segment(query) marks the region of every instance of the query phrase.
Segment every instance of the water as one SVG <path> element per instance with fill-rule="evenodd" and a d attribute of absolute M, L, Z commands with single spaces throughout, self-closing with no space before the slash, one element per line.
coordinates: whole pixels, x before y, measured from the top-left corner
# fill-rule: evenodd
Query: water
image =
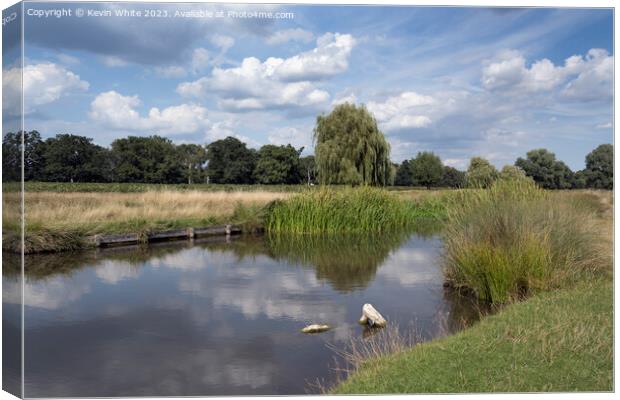
<path fill-rule="evenodd" d="M 442 288 L 443 276 L 439 261 L 442 242 L 436 236 L 397 235 L 356 238 L 316 238 L 269 240 L 263 237 L 204 243 L 170 243 L 150 246 L 27 257 L 28 271 L 25 283 L 25 397 L 53 397 L 269 394 L 302 394 L 314 391 L 311 383 L 320 378 L 329 385 L 335 374 L 330 370 L 335 354 L 326 344 L 342 348 L 353 337 L 364 335 L 364 328 L 356 323 L 364 303 L 370 302 L 393 324 L 398 324 L 401 329 L 415 329 L 424 340 L 457 329 L 461 321 L 471 319 L 471 309 Z M 7 318 L 18 311 L 17 278 L 11 272 L 16 262 L 15 256 L 4 256 L 4 312 Z M 299 330 L 309 323 L 326 323 L 335 327 L 332 331 L 317 335 L 303 335 Z"/>

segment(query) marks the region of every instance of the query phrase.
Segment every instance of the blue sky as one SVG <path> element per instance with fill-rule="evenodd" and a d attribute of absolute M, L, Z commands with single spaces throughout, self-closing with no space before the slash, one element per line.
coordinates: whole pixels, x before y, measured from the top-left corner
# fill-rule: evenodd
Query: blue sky
<path fill-rule="evenodd" d="M 483 156 L 501 168 L 533 148 L 546 147 L 575 170 L 584 168 L 584 156 L 598 144 L 613 142 L 613 91 L 613 11 L 604 9 L 514 9 L 348 6 L 292 6 L 180 4 L 61 4 L 26 3 L 25 9 L 39 10 L 82 7 L 86 10 L 156 9 L 168 12 L 168 18 L 104 17 L 25 17 L 25 90 L 26 130 L 37 129 L 46 137 L 65 132 L 92 137 L 96 143 L 107 146 L 118 136 L 159 134 L 179 143 L 206 143 L 233 135 L 256 147 L 269 143 L 305 146 L 304 154 L 312 154 L 312 132 L 317 115 L 329 112 L 335 104 L 346 101 L 367 104 L 392 146 L 392 160 L 399 162 L 421 151 L 434 151 L 448 164 L 464 169 L 472 156 Z M 172 17 L 176 11 L 192 10 L 293 12 L 293 19 L 203 18 Z M 3 62 L 5 100 L 16 88 L 10 77 L 16 66 Z M 5 116 L 11 114 L 11 103 L 4 101 Z"/>

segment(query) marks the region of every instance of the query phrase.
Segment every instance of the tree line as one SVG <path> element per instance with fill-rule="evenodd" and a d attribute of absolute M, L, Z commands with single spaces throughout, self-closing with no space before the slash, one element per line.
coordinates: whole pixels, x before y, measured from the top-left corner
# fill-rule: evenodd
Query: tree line
<path fill-rule="evenodd" d="M 443 165 L 439 157 L 430 152 L 421 152 L 414 158 L 410 160 L 404 160 L 397 168 L 394 185 L 401 186 L 448 187 L 456 188 L 473 187 L 486 188 L 499 178 L 503 176 L 525 175 L 531 178 L 542 187 L 548 189 L 578 189 L 582 188 L 613 189 L 613 146 L 609 144 L 602 144 L 588 154 L 585 159 L 586 165 L 585 169 L 574 172 L 563 162 L 556 159 L 555 154 L 545 149 L 535 149 L 528 152 L 525 158 L 518 157 L 514 165 L 505 165 L 500 172 L 486 159 L 479 157 L 472 158 L 466 171 L 460 171 L 452 167 Z"/>
<path fill-rule="evenodd" d="M 42 141 L 39 131 L 24 132 L 24 177 L 25 181 L 83 182 L 165 183 L 170 184 L 184 183 L 267 184 L 296 184 L 315 181 L 314 156 L 300 157 L 303 148 L 296 149 L 289 145 L 284 146 L 266 145 L 257 150 L 249 148 L 236 138 L 230 137 L 213 142 L 206 146 L 194 144 L 175 144 L 169 139 L 160 136 L 140 137 L 133 136 L 117 139 L 107 148 L 95 144 L 91 138 L 64 133 Z M 21 177 L 21 132 L 6 134 L 3 138 L 3 181 L 19 181 Z"/>
<path fill-rule="evenodd" d="M 465 172 L 443 164 L 440 158 L 431 152 L 421 152 L 415 157 L 398 164 L 390 161 L 390 147 L 372 114 L 364 107 L 346 103 L 336 106 L 330 114 L 318 116 L 314 130 L 315 156 L 301 157 L 303 148 L 297 149 L 290 145 L 265 145 L 256 151 L 234 137 L 217 140 L 205 146 L 194 144 L 175 144 L 169 139 L 158 136 L 142 137 L 132 136 L 117 139 L 107 148 L 94 144 L 91 138 L 63 133 L 43 141 L 38 131 L 24 132 L 24 179 L 60 182 L 107 182 L 152 183 L 291 184 L 310 183 L 353 185 L 447 187 L 487 187 L 503 175 L 527 175 L 543 187 L 549 189 L 593 188 L 613 189 L 613 146 L 609 144 L 600 145 L 586 156 L 586 169 L 574 172 L 545 148 L 532 150 L 499 172 L 489 161 L 479 157 L 472 158 Z M 17 181 L 21 179 L 21 132 L 6 134 L 3 138 L 3 181 Z"/>

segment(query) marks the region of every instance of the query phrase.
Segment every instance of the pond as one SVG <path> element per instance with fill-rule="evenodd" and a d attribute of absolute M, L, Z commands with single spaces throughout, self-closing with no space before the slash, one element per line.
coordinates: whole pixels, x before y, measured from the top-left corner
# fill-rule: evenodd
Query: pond
<path fill-rule="evenodd" d="M 444 289 L 440 255 L 442 243 L 438 236 L 401 234 L 382 236 L 280 238 L 252 237 L 204 242 L 187 242 L 26 257 L 28 271 L 25 283 L 25 397 L 157 396 L 284 394 L 304 394 L 317 390 L 311 384 L 319 379 L 328 385 L 333 379 L 334 348 L 344 348 L 352 338 L 368 334 L 357 322 L 363 303 L 372 303 L 392 324 L 404 329 L 414 329 L 421 338 L 426 339 L 454 331 L 477 315 L 467 303 Z M 5 321 L 19 312 L 19 279 L 15 271 L 20 258 L 6 254 L 4 258 L 3 294 Z M 311 322 L 333 325 L 333 330 L 317 335 L 302 334 L 299 330 Z"/>

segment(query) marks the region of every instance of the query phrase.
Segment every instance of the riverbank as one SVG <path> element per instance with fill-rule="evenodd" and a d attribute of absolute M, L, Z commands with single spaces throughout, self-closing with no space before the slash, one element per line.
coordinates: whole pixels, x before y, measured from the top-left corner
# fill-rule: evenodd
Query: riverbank
<path fill-rule="evenodd" d="M 542 279 L 527 287 L 527 299 L 522 301 L 510 295 L 510 285 L 505 286 L 506 295 L 494 297 L 508 302 L 497 314 L 483 318 L 481 322 L 453 336 L 438 339 L 368 359 L 357 360 L 349 376 L 330 390 L 333 394 L 412 393 L 549 392 L 568 391 L 613 391 L 613 249 L 612 192 L 581 191 L 577 192 L 552 192 L 549 200 L 555 203 L 571 202 L 589 215 L 589 220 L 577 220 L 579 224 L 594 223 L 598 233 L 596 265 L 571 262 L 564 265 L 576 271 L 565 271 L 549 286 Z M 519 231 L 506 231 L 506 226 L 519 227 L 508 223 L 511 217 L 501 218 L 504 224 L 495 225 L 491 214 L 487 213 L 483 219 L 494 229 L 504 227 L 502 235 L 496 234 L 493 238 L 501 245 L 503 234 L 516 235 Z M 478 270 L 478 274 L 487 274 L 487 282 L 497 283 L 507 275 L 497 268 Z M 489 293 L 473 281 L 465 279 L 465 286 L 479 294 Z M 562 244 L 566 237 L 555 240 L 555 244 L 572 256 L 583 256 Z M 511 239 L 507 246 L 515 245 L 517 239 Z M 507 207 L 496 208 L 506 214 Z M 506 246 L 491 251 L 504 251 Z M 467 232 L 479 233 L 481 228 Z M 528 235 L 536 230 L 527 230 Z"/>
<path fill-rule="evenodd" d="M 156 232 L 192 228 L 200 228 L 230 224 L 254 227 L 260 225 L 264 206 L 274 201 L 287 199 L 292 194 L 283 192 L 225 192 L 177 191 L 157 191 L 120 193 L 116 192 L 37 192 L 27 193 L 25 200 L 26 215 L 25 250 L 29 253 L 47 251 L 67 251 L 90 247 L 89 238 L 96 235 L 108 235 L 129 234 L 144 237 Z M 14 192 L 3 194 L 3 248 L 9 250 L 19 248 L 19 215 L 14 213 L 19 204 L 19 194 Z"/>
<path fill-rule="evenodd" d="M 71 192 L 65 191 L 71 184 L 31 183 L 27 185 L 27 193 L 25 198 L 26 216 L 25 249 L 26 253 L 68 251 L 92 247 L 94 235 L 125 235 L 145 238 L 160 232 L 231 224 L 240 226 L 244 232 L 264 228 L 269 205 L 295 197 L 322 193 L 327 190 L 289 185 L 283 191 L 267 190 L 263 191 L 249 186 L 240 187 L 238 191 L 187 190 L 184 185 L 159 187 L 155 185 L 105 184 L 76 184 Z M 407 191 L 390 193 L 377 189 L 365 189 L 375 194 L 380 193 L 392 203 L 407 204 L 406 217 L 425 217 L 430 212 L 441 212 L 441 205 L 436 199 L 447 191 Z M 3 249 L 18 251 L 20 234 L 18 209 L 20 198 L 19 193 L 10 190 L 3 193 Z M 343 198 L 364 190 L 338 187 L 329 191 Z M 384 215 L 384 221 L 395 218 L 382 207 L 377 207 L 373 212 Z M 314 209 L 333 219 L 334 215 L 327 206 Z M 359 205 L 373 205 L 364 194 L 357 197 Z M 349 209 L 351 215 L 356 216 L 359 209 Z M 359 225 L 359 218 L 353 218 L 352 222 Z"/>
<path fill-rule="evenodd" d="M 415 346 L 409 350 L 367 361 L 345 381 L 332 390 L 335 394 L 435 393 L 532 392 L 613 391 L 613 281 L 602 279 L 570 289 L 545 293 L 523 302 L 510 305 L 496 315 L 486 317 L 478 324 L 455 335 Z"/>

